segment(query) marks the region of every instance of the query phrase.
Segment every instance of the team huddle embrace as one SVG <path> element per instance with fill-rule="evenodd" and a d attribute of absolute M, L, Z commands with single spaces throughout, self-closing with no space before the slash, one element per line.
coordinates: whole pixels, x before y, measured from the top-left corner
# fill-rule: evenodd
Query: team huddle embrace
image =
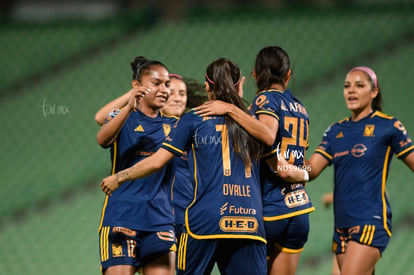
<path fill-rule="evenodd" d="M 414 147 L 401 122 L 381 112 L 381 94 L 375 72 L 368 67 L 355 67 L 347 73 L 343 90 L 345 102 L 352 116 L 330 126 L 325 132 L 319 146 L 308 160 L 304 156 L 309 145 L 309 117 L 305 107 L 288 88 L 292 73 L 288 54 L 280 47 L 270 46 L 262 49 L 257 55 L 252 74 L 256 82 L 257 92 L 253 102 L 247 104 L 243 99 L 243 77 L 237 64 L 227 58 L 219 58 L 208 65 L 204 75 L 205 85 L 169 72 L 163 63 L 140 56 L 131 63 L 133 77 L 131 90 L 110 102 L 97 112 L 95 119 L 101 126 L 97 135 L 97 141 L 103 148 L 111 148 L 112 174 L 103 179 L 100 185 L 106 195 L 102 211 L 99 229 L 99 247 L 102 273 L 107 275 L 116 274 L 210 274 L 216 265 L 221 274 L 295 274 L 301 253 L 307 241 L 310 226 L 309 215 L 315 209 L 305 187 L 306 183 L 314 179 L 331 163 L 335 171 L 333 249 L 342 274 L 373 274 L 376 263 L 387 246 L 391 233 L 391 209 L 384 189 L 390 162 L 393 154 L 404 161 L 414 172 Z"/>

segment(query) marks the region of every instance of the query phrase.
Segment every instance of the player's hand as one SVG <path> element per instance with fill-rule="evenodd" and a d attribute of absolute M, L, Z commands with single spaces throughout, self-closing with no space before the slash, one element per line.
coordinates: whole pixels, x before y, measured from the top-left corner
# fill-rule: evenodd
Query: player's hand
<path fill-rule="evenodd" d="M 277 163 L 276 166 L 277 170 L 275 171 L 282 179 L 284 178 L 288 178 L 293 177 L 293 173 L 296 181 L 300 179 L 296 179 L 298 177 L 297 173 L 300 171 L 302 174 L 306 172 L 300 170 L 304 170 L 296 166 L 289 163 L 288 162 L 285 158 L 286 153 L 284 151 L 280 151 L 276 157 L 273 159 L 277 159 Z M 307 182 L 303 181 L 301 182 L 304 187 L 305 187 Z"/>
<path fill-rule="evenodd" d="M 195 114 L 197 114 L 201 116 L 222 115 L 226 115 L 230 104 L 220 100 L 211 100 L 197 107 L 193 108 L 195 112 Z"/>
<path fill-rule="evenodd" d="M 327 209 L 333 202 L 333 194 L 332 192 L 330 193 L 323 194 L 322 199 L 323 204 Z"/>
<path fill-rule="evenodd" d="M 102 190 L 105 194 L 109 196 L 110 195 L 117 189 L 119 188 L 121 184 L 118 179 L 116 174 L 114 174 L 103 179 L 101 183 L 100 184 Z"/>
<path fill-rule="evenodd" d="M 135 86 L 134 88 L 130 90 L 130 97 L 128 102 L 128 106 L 132 109 L 138 108 L 137 107 L 140 102 L 146 93 L 147 95 L 150 91 L 150 89 L 143 86 Z"/>
<path fill-rule="evenodd" d="M 277 172 L 284 171 L 288 171 L 289 166 L 291 166 L 285 158 L 285 152 L 283 151 L 279 151 L 276 157 L 277 161 Z"/>

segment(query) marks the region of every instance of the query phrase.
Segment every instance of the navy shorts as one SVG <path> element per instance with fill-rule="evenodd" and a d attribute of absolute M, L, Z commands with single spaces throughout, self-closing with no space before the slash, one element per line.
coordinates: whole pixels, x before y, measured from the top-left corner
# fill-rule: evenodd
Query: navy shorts
<path fill-rule="evenodd" d="M 264 223 L 267 241 L 267 254 L 270 255 L 276 246 L 278 250 L 289 253 L 298 253 L 302 251 L 304 246 L 308 239 L 309 227 L 309 214 L 303 214 L 289 218 L 273 221 L 265 221 Z"/>
<path fill-rule="evenodd" d="M 181 235 L 180 245 L 178 249 L 177 262 L 177 275 L 192 274 L 210 274 L 216 262 L 221 274 L 250 274 L 265 275 L 267 270 L 266 259 L 266 247 L 265 243 L 259 241 L 246 239 L 208 239 L 198 240 L 191 237 L 185 231 Z"/>
<path fill-rule="evenodd" d="M 122 227 L 103 226 L 99 233 L 99 246 L 102 271 L 111 266 L 122 265 L 131 265 L 141 269 L 143 267 L 148 263 L 157 258 L 172 251 L 176 251 L 175 236 L 172 225 L 170 230 L 155 232 L 137 231 Z"/>
<path fill-rule="evenodd" d="M 177 248 L 179 245 L 180 237 L 182 233 L 186 231 L 185 224 L 176 224 L 174 227 L 176 239 L 177 241 Z"/>
<path fill-rule="evenodd" d="M 335 228 L 333 236 L 333 245 L 332 249 L 335 254 L 345 253 L 348 241 L 355 241 L 361 244 L 370 246 L 378 248 L 381 254 L 383 253 L 389 242 L 391 231 L 387 232 L 384 228 L 380 221 L 372 224 L 363 224 L 345 228 Z"/>

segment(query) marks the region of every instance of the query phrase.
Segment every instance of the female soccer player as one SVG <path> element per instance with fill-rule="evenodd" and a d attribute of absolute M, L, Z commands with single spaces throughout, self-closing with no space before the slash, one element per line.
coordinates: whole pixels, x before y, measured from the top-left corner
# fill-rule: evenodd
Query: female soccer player
<path fill-rule="evenodd" d="M 263 48 L 257 55 L 253 75 L 256 80 L 258 91 L 251 108 L 251 112 L 258 118 L 259 126 L 257 126 L 256 119 L 242 113 L 236 108 L 227 104 L 223 104 L 217 101 L 207 103 L 197 109 L 197 114 L 204 115 L 227 114 L 234 119 L 250 133 L 265 144 L 272 147 L 264 155 L 260 173 L 263 186 L 263 202 L 265 226 L 267 242 L 268 274 L 295 274 L 301 252 L 307 240 L 309 229 L 309 220 L 308 213 L 314 211 L 311 201 L 301 182 L 295 182 L 291 179 L 281 177 L 284 171 L 277 168 L 275 164 L 278 160 L 285 158 L 292 164 L 303 168 L 305 151 L 308 146 L 308 129 L 309 119 L 305 107 L 287 89 L 291 76 L 290 61 L 287 53 L 280 47 L 272 46 Z"/>
<path fill-rule="evenodd" d="M 346 105 L 351 112 L 351 116 L 331 125 L 325 132 L 321 143 L 309 160 L 310 168 L 310 179 L 316 178 L 328 165 L 333 164 L 335 173 L 334 182 L 334 219 L 333 250 L 336 254 L 339 266 L 343 275 L 352 274 L 368 275 L 373 273 L 377 262 L 387 246 L 391 233 L 391 209 L 385 190 L 385 186 L 392 155 L 395 154 L 414 172 L 414 147 L 402 123 L 395 118 L 381 113 L 381 94 L 376 73 L 368 67 L 355 67 L 349 71 L 346 77 L 343 91 Z"/>
<path fill-rule="evenodd" d="M 104 274 L 133 274 L 139 269 L 143 269 L 144 274 L 174 274 L 175 268 L 175 241 L 172 209 L 168 194 L 168 185 L 165 181 L 167 167 L 152 175 L 142 179 L 128 181 L 111 196 L 107 196 L 104 203 L 99 230 L 101 265 Z M 112 160 L 113 164 L 112 172 L 114 173 L 131 166 L 142 159 L 154 153 L 160 146 L 165 137 L 170 126 L 176 119 L 167 118 L 160 113 L 160 109 L 164 106 L 168 99 L 170 78 L 167 68 L 158 61 L 149 60 L 143 57 L 137 57 L 131 64 L 133 72 L 132 90 L 130 94 L 128 103 L 123 109 L 112 113 L 108 118 L 97 134 L 97 142 L 104 147 L 111 147 Z"/>
<path fill-rule="evenodd" d="M 185 210 L 192 200 L 194 191 L 193 190 L 187 159 L 187 152 L 183 152 L 183 156 L 174 158 L 172 169 L 173 177 L 171 180 L 171 200 L 174 211 L 175 225 L 175 232 L 177 240 L 177 245 L 179 245 L 180 236 L 185 227 Z M 170 74 L 170 95 L 167 102 L 160 111 L 167 116 L 181 117 L 184 113 L 186 109 L 192 108 L 200 105 L 206 101 L 205 90 L 204 86 L 194 80 L 183 77 L 177 74 Z M 100 109 L 95 116 L 96 122 L 101 125 L 104 123 L 107 114 L 123 107 L 127 104 L 130 96 L 134 91 L 134 86 L 129 92 L 110 102 Z"/>
<path fill-rule="evenodd" d="M 110 196 L 123 186 L 123 182 L 131 179 L 144 177 L 160 169 L 176 155 L 180 155 L 190 149 L 188 157 L 194 189 L 193 200 L 185 213 L 186 232 L 182 234 L 178 258 L 178 274 L 209 274 L 216 261 L 220 271 L 227 274 L 266 274 L 265 240 L 263 223 L 261 195 L 257 161 L 260 155 L 260 145 L 229 117 L 223 116 L 201 117 L 192 111 L 185 114 L 171 131 L 160 149 L 154 154 L 130 168 L 104 179 L 101 183 L 102 190 Z M 229 60 L 222 58 L 212 62 L 206 69 L 206 89 L 210 100 L 218 99 L 232 103 L 247 112 L 237 92 L 240 76 L 239 67 Z"/>
<path fill-rule="evenodd" d="M 185 211 L 188 206 L 193 200 L 194 188 L 192 184 L 188 161 L 188 152 L 184 150 L 182 156 L 177 156 L 173 159 L 172 170 L 173 176 L 171 180 L 171 199 L 174 212 L 175 226 L 175 232 L 177 240 L 177 247 L 179 244 L 181 233 L 185 231 Z M 179 117 L 181 117 L 186 109 L 198 106 L 206 101 L 205 88 L 197 82 L 190 79 L 186 79 L 176 74 L 170 74 L 170 86 L 171 96 L 162 110 L 166 115 L 173 115 Z M 200 94 L 201 90 L 203 90 L 204 94 Z"/>

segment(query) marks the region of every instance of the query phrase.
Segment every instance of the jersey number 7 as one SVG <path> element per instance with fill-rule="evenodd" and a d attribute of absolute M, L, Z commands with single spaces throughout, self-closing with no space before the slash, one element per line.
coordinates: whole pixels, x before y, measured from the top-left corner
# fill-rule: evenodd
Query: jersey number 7
<path fill-rule="evenodd" d="M 222 132 L 221 133 L 222 154 L 223 166 L 223 172 L 224 176 L 230 176 L 231 174 L 231 167 L 230 154 L 229 137 L 228 132 L 227 125 L 223 124 L 219 124 L 217 125 L 216 126 L 216 131 Z M 245 177 L 247 178 L 251 177 L 251 165 L 245 165 Z"/>

